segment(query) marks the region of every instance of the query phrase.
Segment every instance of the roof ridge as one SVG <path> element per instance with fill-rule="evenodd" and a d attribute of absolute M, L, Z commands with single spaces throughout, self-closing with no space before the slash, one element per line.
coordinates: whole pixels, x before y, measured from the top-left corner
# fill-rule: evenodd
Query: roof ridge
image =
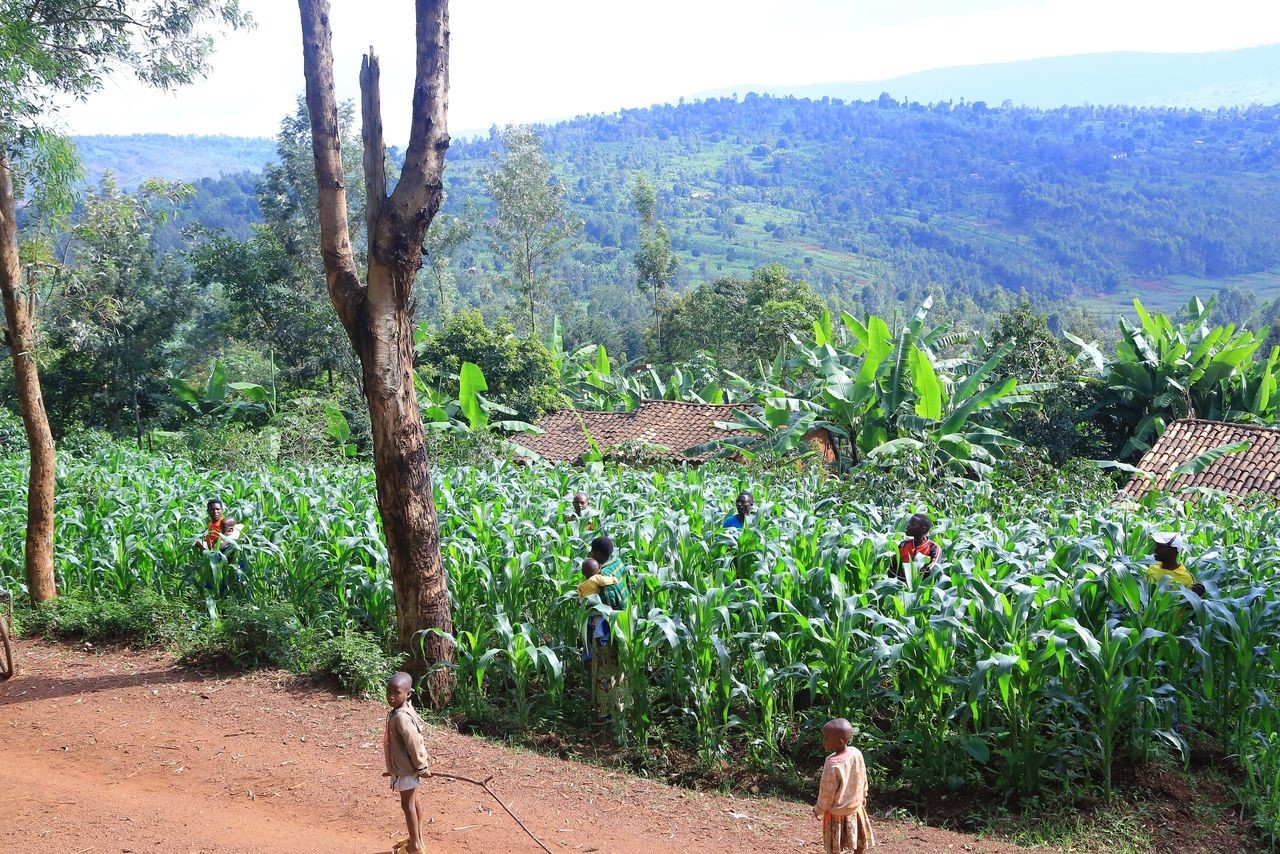
<path fill-rule="evenodd" d="M 1170 429 L 1177 424 L 1200 424 L 1220 426 L 1239 429 L 1261 430 L 1275 432 L 1280 432 L 1280 426 L 1253 423 L 1249 422 L 1236 422 L 1197 418 L 1183 418 L 1176 420 L 1169 425 Z"/>
<path fill-rule="evenodd" d="M 722 404 L 702 403 L 690 401 L 641 398 L 641 404 L 663 404 L 707 408 L 715 408 L 736 409 L 746 407 L 760 405 L 753 402 L 723 403 Z"/>
<path fill-rule="evenodd" d="M 760 404 L 753 402 L 743 402 L 724 404 L 699 403 L 688 401 L 679 401 L 660 399 L 641 399 L 641 406 L 660 404 L 689 407 L 720 409 L 739 409 L 751 407 L 759 407 Z M 568 407 L 545 412 L 543 417 L 564 413 L 624 415 L 635 415 L 639 410 L 615 410 L 581 409 L 574 407 Z"/>

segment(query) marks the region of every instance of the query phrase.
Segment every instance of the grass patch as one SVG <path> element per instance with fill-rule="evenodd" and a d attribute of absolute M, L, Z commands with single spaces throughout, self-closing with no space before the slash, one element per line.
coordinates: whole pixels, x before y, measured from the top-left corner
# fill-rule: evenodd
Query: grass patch
<path fill-rule="evenodd" d="M 1034 803 L 1027 803 L 1021 813 L 998 809 L 981 827 L 982 834 L 1007 840 L 1021 846 L 1058 848 L 1068 851 L 1106 851 L 1112 854 L 1147 854 L 1153 850 L 1146 825 L 1149 815 L 1143 805 L 1117 799 L 1109 806 L 1085 811 L 1070 803 L 1042 802 L 1036 798 Z"/>

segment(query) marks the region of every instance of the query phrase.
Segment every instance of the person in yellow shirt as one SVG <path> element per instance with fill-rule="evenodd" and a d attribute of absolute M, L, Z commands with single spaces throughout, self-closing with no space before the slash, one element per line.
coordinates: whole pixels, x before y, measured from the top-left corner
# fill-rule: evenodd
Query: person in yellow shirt
<path fill-rule="evenodd" d="M 1154 563 L 1146 571 L 1147 579 L 1157 585 L 1162 579 L 1167 579 L 1172 583 L 1187 587 L 1200 596 L 1204 596 L 1206 591 L 1203 584 L 1197 581 L 1186 568 L 1183 562 L 1186 556 L 1186 542 L 1177 532 L 1158 532 L 1152 534 Z"/>
<path fill-rule="evenodd" d="M 592 700 L 596 706 L 597 723 L 608 723 L 614 715 L 622 711 L 624 674 L 618 658 L 618 650 L 612 639 L 609 621 L 591 607 L 586 625 L 584 661 L 590 670 Z M 615 575 L 606 574 L 602 569 L 599 561 L 593 557 L 584 561 L 581 566 L 584 580 L 578 585 L 577 592 L 582 601 L 596 595 L 600 602 L 616 610 L 626 609 L 627 592 L 625 584 Z M 613 566 L 615 562 L 610 561 L 605 565 Z M 599 550 L 593 550 L 592 555 L 599 554 Z"/>

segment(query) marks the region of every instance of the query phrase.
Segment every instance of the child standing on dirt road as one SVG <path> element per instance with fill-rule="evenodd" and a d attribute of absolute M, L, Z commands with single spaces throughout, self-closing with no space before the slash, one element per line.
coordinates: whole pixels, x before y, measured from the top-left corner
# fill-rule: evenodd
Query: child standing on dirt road
<path fill-rule="evenodd" d="M 421 832 L 421 804 L 417 797 L 417 789 L 423 777 L 431 777 L 428 756 L 422 736 L 422 722 L 409 701 L 413 686 L 412 676 L 404 672 L 397 672 L 388 680 L 386 694 L 390 707 L 384 733 L 385 776 L 391 778 L 391 790 L 400 793 L 401 803 L 410 837 L 394 849 L 409 854 L 424 854 Z"/>
<path fill-rule="evenodd" d="M 814 808 L 814 815 L 822 821 L 824 850 L 828 854 L 835 854 L 847 850 L 861 854 L 874 846 L 874 838 L 866 812 L 866 802 L 868 789 L 866 768 L 861 751 L 848 745 L 853 733 L 851 725 L 845 718 L 831 720 L 823 726 L 823 747 L 832 753 L 824 763 L 817 803 Z"/>

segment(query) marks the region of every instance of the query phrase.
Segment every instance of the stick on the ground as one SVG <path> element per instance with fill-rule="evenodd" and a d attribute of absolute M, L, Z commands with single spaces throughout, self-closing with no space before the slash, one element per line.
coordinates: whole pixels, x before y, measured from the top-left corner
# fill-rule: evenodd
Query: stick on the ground
<path fill-rule="evenodd" d="M 432 771 L 430 776 L 457 780 L 479 786 L 491 795 L 507 813 L 534 842 L 548 854 L 554 854 L 551 849 L 535 836 L 521 820 L 493 790 L 487 785 L 494 777 L 490 775 L 482 781 L 459 775 L 436 771 Z"/>

